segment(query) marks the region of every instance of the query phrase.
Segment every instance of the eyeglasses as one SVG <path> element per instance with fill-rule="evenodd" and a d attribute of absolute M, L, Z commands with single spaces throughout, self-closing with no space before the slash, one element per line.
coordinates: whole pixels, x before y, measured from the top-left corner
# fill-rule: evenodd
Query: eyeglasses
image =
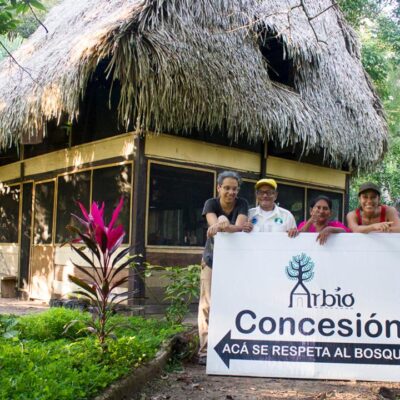
<path fill-rule="evenodd" d="M 257 190 L 257 195 L 262 196 L 273 197 L 277 192 L 273 190 L 269 190 L 263 191 L 265 190 Z"/>

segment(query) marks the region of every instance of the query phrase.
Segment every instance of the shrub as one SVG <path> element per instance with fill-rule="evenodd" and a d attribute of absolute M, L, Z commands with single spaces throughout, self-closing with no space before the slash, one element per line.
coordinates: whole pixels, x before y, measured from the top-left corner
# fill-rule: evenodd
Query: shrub
<path fill-rule="evenodd" d="M 182 322 L 189 310 L 189 306 L 192 301 L 199 298 L 200 278 L 200 265 L 190 265 L 186 267 L 168 267 L 164 269 L 168 272 L 168 276 L 171 282 L 166 286 L 165 295 L 165 299 L 171 303 L 167 309 L 166 316 L 167 320 L 177 324 Z"/>
<path fill-rule="evenodd" d="M 19 332 L 16 326 L 18 323 L 17 317 L 14 315 L 1 315 L 0 313 L 0 336 L 6 338 L 13 338 L 18 336 Z"/>
<path fill-rule="evenodd" d="M 90 314 L 81 312 L 76 310 L 72 310 L 61 308 L 52 308 L 40 314 L 21 316 L 18 321 L 17 328 L 20 332 L 19 338 L 23 339 L 40 340 L 42 341 L 66 338 L 76 338 L 86 336 L 87 332 L 85 328 L 91 319 Z M 70 322 L 74 320 L 74 324 Z"/>
<path fill-rule="evenodd" d="M 26 400 L 30 399 L 53 400 L 89 399 L 97 395 L 113 382 L 131 372 L 135 368 L 155 355 L 163 341 L 182 329 L 165 321 L 149 320 L 137 317 L 112 316 L 109 322 L 118 325 L 119 339 L 108 343 L 108 351 L 103 354 L 101 344 L 92 336 L 83 337 L 76 341 L 67 338 L 53 339 L 62 331 L 61 324 L 70 322 L 67 317 L 74 319 L 89 318 L 91 314 L 62 309 L 52 309 L 47 312 L 27 317 L 21 317 L 18 321 L 25 329 L 24 340 L 12 340 L 0 338 L 0 399 Z M 50 320 L 53 318 L 58 321 L 53 326 Z M 34 335 L 35 328 L 39 330 L 40 334 Z M 48 323 L 51 325 L 48 330 L 44 329 Z"/>
<path fill-rule="evenodd" d="M 173 323 L 180 324 L 189 311 L 189 307 L 192 301 L 199 298 L 200 286 L 200 276 L 201 266 L 196 264 L 185 267 L 173 266 L 175 267 L 148 266 L 144 277 L 150 277 L 155 269 L 163 271 L 163 275 L 168 281 L 165 288 L 165 294 L 164 299 L 170 303 L 166 310 L 166 319 Z"/>

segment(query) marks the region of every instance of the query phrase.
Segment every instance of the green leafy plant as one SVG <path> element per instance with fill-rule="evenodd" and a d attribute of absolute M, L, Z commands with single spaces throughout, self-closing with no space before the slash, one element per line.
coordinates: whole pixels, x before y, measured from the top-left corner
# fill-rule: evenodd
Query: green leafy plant
<path fill-rule="evenodd" d="M 20 22 L 19 16 L 29 11 L 34 12 L 34 8 L 40 10 L 46 10 L 41 1 L 35 0 L 0 0 L 0 34 L 8 33 L 16 28 Z"/>
<path fill-rule="evenodd" d="M 85 280 L 69 274 L 69 279 L 80 288 L 72 293 L 88 298 L 92 304 L 94 311 L 94 317 L 87 329 L 97 336 L 101 346 L 105 351 L 106 347 L 105 342 L 107 337 L 111 336 L 116 325 L 108 322 L 114 311 L 115 306 L 128 298 L 129 290 L 119 294 L 114 291 L 128 281 L 128 276 L 122 273 L 126 266 L 134 264 L 135 256 L 124 259 L 129 252 L 130 248 L 117 252 L 123 240 L 125 233 L 122 225 L 114 227 L 123 204 L 122 198 L 112 214 L 110 222 L 106 225 L 103 218 L 104 212 L 104 203 L 100 206 L 94 201 L 88 213 L 82 204 L 78 202 L 84 218 L 73 215 L 86 229 L 85 233 L 75 226 L 68 226 L 69 231 L 79 236 L 71 244 L 72 250 L 91 267 L 90 269 L 78 264 L 72 263 L 85 276 Z M 83 243 L 91 254 L 91 258 L 76 243 Z"/>
<path fill-rule="evenodd" d="M 165 298 L 170 304 L 166 311 L 166 316 L 167 320 L 176 323 L 181 323 L 189 310 L 189 306 L 193 300 L 199 298 L 200 274 L 201 265 L 190 265 L 186 267 L 166 267 L 165 269 L 167 278 L 170 280 L 166 287 L 165 294 Z"/>
<path fill-rule="evenodd" d="M 22 333 L 17 340 L 4 339 L 0 334 L 0 399 L 12 399 L 17 400 L 30 399 L 53 400 L 92 399 L 113 382 L 126 375 L 145 362 L 154 357 L 163 342 L 173 335 L 182 330 L 182 327 L 174 326 L 166 321 L 116 315 L 110 317 L 110 323 L 117 325 L 118 340 L 109 341 L 107 353 L 101 353 L 101 347 L 97 339 L 91 335 L 85 335 L 76 340 L 76 338 L 62 336 L 62 325 L 76 319 L 82 319 L 80 328 L 92 317 L 89 313 L 57 308 L 38 314 L 18 318 L 7 316 L 0 317 L 3 326 L 4 321 L 15 320 Z"/>
<path fill-rule="evenodd" d="M 20 332 L 20 339 L 38 340 L 40 341 L 53 340 L 67 338 L 76 339 L 80 337 L 84 337 L 88 335 L 86 328 L 87 324 L 91 321 L 91 317 L 89 313 L 82 313 L 82 311 L 59 308 L 51 308 L 47 311 L 36 315 L 29 315 L 23 316 L 18 319 L 17 327 Z M 69 329 L 65 330 L 68 325 Z M 73 325 L 70 321 L 74 321 Z"/>
<path fill-rule="evenodd" d="M 17 327 L 18 321 L 16 316 L 12 315 L 0 315 L 0 336 L 7 339 L 12 338 L 17 338 L 20 332 L 19 331 Z"/>

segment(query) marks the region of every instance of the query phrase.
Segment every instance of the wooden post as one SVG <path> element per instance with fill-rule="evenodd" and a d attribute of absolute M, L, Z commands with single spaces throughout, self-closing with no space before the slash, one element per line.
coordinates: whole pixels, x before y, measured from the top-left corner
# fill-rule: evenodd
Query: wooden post
<path fill-rule="evenodd" d="M 349 211 L 350 195 L 350 176 L 348 173 L 346 176 L 345 187 L 344 206 L 344 216 L 343 214 L 344 221 L 342 222 L 346 223 L 346 216 Z"/>
<path fill-rule="evenodd" d="M 268 154 L 267 149 L 267 145 L 268 147 L 267 140 L 262 143 L 261 152 L 260 157 L 261 155 L 260 165 L 260 179 L 264 178 L 266 176 L 267 170 L 266 172 L 267 166 L 267 156 Z"/>
<path fill-rule="evenodd" d="M 145 229 L 146 207 L 147 170 L 147 165 L 145 157 L 145 136 L 138 134 L 134 140 L 135 147 L 134 162 L 132 211 L 131 218 L 131 245 L 132 247 L 131 254 L 141 254 L 143 257 L 138 258 L 139 263 L 136 270 L 129 269 L 129 291 L 134 294 L 128 304 L 140 305 L 144 303 L 145 293 L 144 271 L 145 253 Z"/>

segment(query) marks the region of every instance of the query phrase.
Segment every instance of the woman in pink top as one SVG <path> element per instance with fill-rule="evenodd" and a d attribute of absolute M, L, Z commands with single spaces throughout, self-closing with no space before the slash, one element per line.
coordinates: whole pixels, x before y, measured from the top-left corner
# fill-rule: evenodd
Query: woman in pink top
<path fill-rule="evenodd" d="M 301 222 L 298 226 L 299 232 L 318 232 L 319 234 L 316 239 L 322 246 L 327 240 L 329 235 L 333 233 L 338 233 L 351 232 L 348 228 L 339 221 L 329 221 L 332 213 L 332 201 L 326 196 L 321 195 L 313 199 L 310 205 L 310 218 L 306 221 Z"/>

